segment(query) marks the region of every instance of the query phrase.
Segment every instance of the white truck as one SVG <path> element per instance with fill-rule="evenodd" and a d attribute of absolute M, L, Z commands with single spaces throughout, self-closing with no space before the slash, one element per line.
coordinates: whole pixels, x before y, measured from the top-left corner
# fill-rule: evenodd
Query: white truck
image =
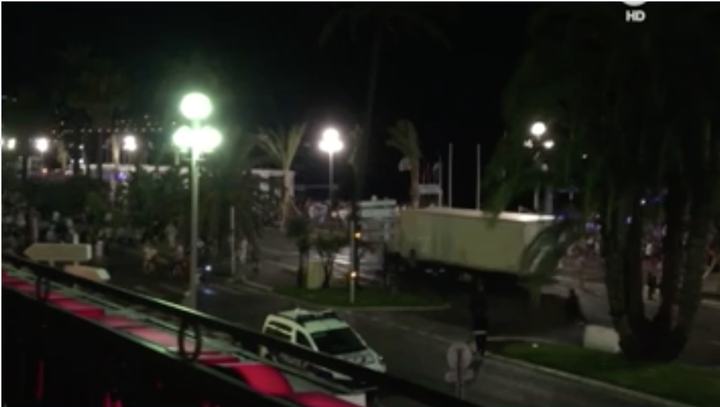
<path fill-rule="evenodd" d="M 502 212 L 496 218 L 493 214 L 474 210 L 446 208 L 442 207 L 403 210 L 399 215 L 393 250 L 406 259 L 413 259 L 419 262 L 442 265 L 470 270 L 516 274 L 524 274 L 526 270 L 520 270 L 520 262 L 523 252 L 539 232 L 554 221 L 554 216 L 525 213 Z"/>

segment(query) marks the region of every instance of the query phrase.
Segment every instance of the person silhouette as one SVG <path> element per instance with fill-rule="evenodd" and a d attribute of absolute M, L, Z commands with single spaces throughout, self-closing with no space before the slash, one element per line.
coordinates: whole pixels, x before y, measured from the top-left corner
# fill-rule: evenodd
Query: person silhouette
<path fill-rule="evenodd" d="M 476 351 L 479 355 L 483 356 L 485 352 L 488 334 L 489 325 L 488 314 L 488 301 L 484 286 L 482 282 L 478 282 L 475 289 L 471 295 L 469 311 L 470 311 L 472 319 L 472 326 L 471 328 L 476 347 Z"/>

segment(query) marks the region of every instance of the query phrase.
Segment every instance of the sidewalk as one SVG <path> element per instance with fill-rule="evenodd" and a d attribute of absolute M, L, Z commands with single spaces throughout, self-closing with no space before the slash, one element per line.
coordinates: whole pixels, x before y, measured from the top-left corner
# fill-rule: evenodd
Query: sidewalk
<path fill-rule="evenodd" d="M 580 288 L 580 284 L 578 280 L 571 277 L 561 275 L 554 278 L 558 283 L 556 286 L 550 285 L 544 288 L 547 292 L 552 292 L 561 293 L 563 290 L 567 296 L 567 288 L 571 287 L 576 289 L 581 297 L 583 293 L 599 298 L 605 299 L 607 295 L 607 289 L 604 283 L 593 281 L 587 281 L 583 284 L 583 288 Z M 720 311 L 720 300 L 710 298 L 702 299 L 701 305 L 705 308 Z M 654 307 L 659 304 L 659 300 L 654 300 L 652 301 L 647 299 L 646 290 L 644 289 L 645 304 Z"/>

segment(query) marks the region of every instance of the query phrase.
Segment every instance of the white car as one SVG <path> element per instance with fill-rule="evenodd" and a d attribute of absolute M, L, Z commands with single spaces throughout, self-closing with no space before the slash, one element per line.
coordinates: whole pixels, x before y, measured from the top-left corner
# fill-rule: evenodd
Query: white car
<path fill-rule="evenodd" d="M 332 311 L 319 312 L 300 309 L 296 309 L 267 315 L 262 328 L 263 333 L 295 344 L 351 362 L 382 373 L 386 372 L 386 367 L 381 356 L 366 344 L 360 336 L 348 323 L 341 319 Z M 306 367 L 322 376 L 326 376 L 335 380 L 344 381 L 351 380 L 347 376 L 320 367 L 306 366 L 296 359 L 283 354 L 274 354 L 263 348 L 261 352 L 261 356 L 273 359 L 296 366 Z"/>

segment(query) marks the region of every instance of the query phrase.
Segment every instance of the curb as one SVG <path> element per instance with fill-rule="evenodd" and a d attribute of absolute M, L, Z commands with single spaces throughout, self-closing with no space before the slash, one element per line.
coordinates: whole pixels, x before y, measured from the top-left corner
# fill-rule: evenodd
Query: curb
<path fill-rule="evenodd" d="M 720 301 L 705 299 L 701 301 L 701 306 L 708 308 L 713 310 L 720 311 Z"/>
<path fill-rule="evenodd" d="M 490 342 L 526 342 L 542 344 L 568 345 L 568 343 L 566 342 L 543 338 L 522 336 L 488 336 L 487 341 Z M 486 353 L 496 355 L 491 352 L 486 352 Z M 506 358 L 502 356 L 498 357 Z"/>
<path fill-rule="evenodd" d="M 540 372 L 570 381 L 605 390 L 617 393 L 633 398 L 645 401 L 659 406 L 676 407 L 693 407 L 693 406 L 641 392 L 573 374 L 516 359 L 511 358 L 488 352 L 487 351 L 486 357 L 491 360 L 512 365 L 534 371 Z M 515 338 L 521 340 L 530 342 L 547 343 L 553 343 L 553 341 Z M 501 338 L 495 337 L 494 342 L 500 342 Z"/>
<path fill-rule="evenodd" d="M 273 287 L 263 284 L 250 281 L 245 281 L 234 287 L 241 289 L 248 289 L 258 291 L 284 299 L 311 308 L 325 309 L 330 308 L 340 311 L 358 311 L 381 312 L 398 312 L 417 311 L 421 312 L 447 310 L 451 308 L 450 304 L 446 304 L 435 306 L 380 306 L 370 307 L 348 306 L 328 306 L 315 303 L 276 293 Z"/>

